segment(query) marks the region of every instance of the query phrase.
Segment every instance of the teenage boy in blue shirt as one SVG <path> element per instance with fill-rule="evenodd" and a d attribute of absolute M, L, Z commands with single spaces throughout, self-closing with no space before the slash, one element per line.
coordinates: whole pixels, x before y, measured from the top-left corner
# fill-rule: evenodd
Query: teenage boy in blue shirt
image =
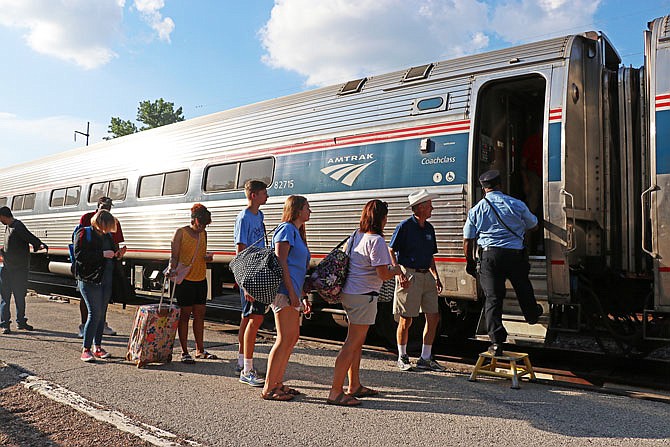
<path fill-rule="evenodd" d="M 264 380 L 258 376 L 253 366 L 253 355 L 255 347 L 257 332 L 263 322 L 266 306 L 256 301 L 240 287 L 242 318 L 238 335 L 239 345 L 237 370 L 240 374 L 240 382 L 256 387 L 263 386 Z M 250 180 L 245 183 L 245 193 L 249 205 L 237 215 L 234 230 L 234 238 L 237 254 L 252 244 L 263 248 L 265 242 L 264 214 L 258 209 L 268 201 L 267 185 L 263 182 L 256 180 Z"/>

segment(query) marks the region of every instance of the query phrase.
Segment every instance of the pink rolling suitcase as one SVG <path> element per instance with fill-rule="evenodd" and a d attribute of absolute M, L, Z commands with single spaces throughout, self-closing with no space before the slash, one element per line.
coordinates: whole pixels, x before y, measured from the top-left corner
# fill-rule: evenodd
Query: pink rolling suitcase
<path fill-rule="evenodd" d="M 144 305 L 138 308 L 129 340 L 126 359 L 136 363 L 137 367 L 141 368 L 149 363 L 171 363 L 174 343 L 180 315 L 180 310 L 177 306 L 172 304 L 174 291 L 174 286 L 167 280 L 162 289 L 159 304 Z M 169 304 L 163 304 L 164 293 L 168 283 L 171 290 Z"/>

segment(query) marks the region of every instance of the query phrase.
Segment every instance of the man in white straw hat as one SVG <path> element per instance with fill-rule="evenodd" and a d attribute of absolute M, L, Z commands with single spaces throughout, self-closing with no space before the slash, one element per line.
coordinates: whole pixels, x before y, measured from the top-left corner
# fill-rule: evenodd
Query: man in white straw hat
<path fill-rule="evenodd" d="M 405 209 L 412 208 L 413 215 L 400 223 L 395 230 L 390 243 L 390 250 L 393 263 L 401 266 L 403 273 L 397 282 L 394 298 L 393 311 L 399 323 L 397 331 L 397 340 L 399 356 L 397 366 L 404 372 L 412 369 L 407 350 L 408 334 L 413 318 L 418 317 L 420 312 L 424 313 L 426 321 L 424 331 L 421 357 L 416 361 L 416 368 L 426 370 L 445 371 L 445 368 L 432 359 L 432 346 L 439 322 L 438 294 L 442 291 L 442 285 L 435 265 L 434 254 L 438 251 L 434 228 L 427 220 L 432 214 L 432 202 L 438 195 L 429 193 L 425 188 L 408 195 L 409 205 Z"/>

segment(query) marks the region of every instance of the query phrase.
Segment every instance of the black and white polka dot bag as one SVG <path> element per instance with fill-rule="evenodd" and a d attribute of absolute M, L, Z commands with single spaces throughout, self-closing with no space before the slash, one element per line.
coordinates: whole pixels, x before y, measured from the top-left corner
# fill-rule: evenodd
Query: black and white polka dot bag
<path fill-rule="evenodd" d="M 238 285 L 258 302 L 264 304 L 271 304 L 275 298 L 282 280 L 282 269 L 278 259 L 273 248 L 269 247 L 259 247 L 255 245 L 264 238 L 261 238 L 236 255 L 230 263 L 230 268 Z M 267 243 L 267 235 L 265 235 L 266 241 Z"/>

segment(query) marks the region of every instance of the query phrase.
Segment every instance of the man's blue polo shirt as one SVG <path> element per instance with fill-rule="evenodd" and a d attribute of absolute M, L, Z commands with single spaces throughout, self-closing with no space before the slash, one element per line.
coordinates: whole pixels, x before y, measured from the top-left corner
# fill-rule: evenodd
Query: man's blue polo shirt
<path fill-rule="evenodd" d="M 437 246 L 434 228 L 430 223 L 426 221 L 423 228 L 419 225 L 415 215 L 403 221 L 396 227 L 389 246 L 396 252 L 398 262 L 401 266 L 417 269 L 429 269 L 433 261 L 433 256 L 437 251 Z"/>

